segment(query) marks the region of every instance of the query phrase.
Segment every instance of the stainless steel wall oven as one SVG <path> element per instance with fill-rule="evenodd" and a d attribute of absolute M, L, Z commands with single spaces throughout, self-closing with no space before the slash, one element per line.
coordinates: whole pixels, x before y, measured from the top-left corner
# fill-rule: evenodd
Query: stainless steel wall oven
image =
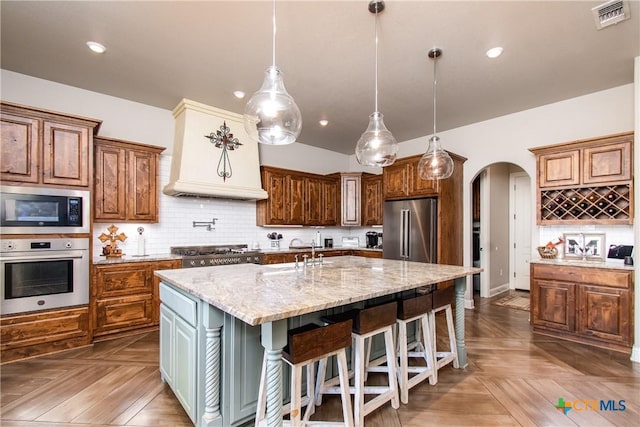
<path fill-rule="evenodd" d="M 43 237 L 32 239 L 21 238 L 0 240 L 0 265 L 1 287 L 0 314 L 10 314 L 88 304 L 89 300 L 89 238 L 55 238 Z"/>

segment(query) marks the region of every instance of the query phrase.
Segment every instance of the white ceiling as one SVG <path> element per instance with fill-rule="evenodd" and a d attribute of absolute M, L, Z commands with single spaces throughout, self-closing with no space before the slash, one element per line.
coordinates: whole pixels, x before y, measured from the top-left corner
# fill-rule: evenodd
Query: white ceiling
<path fill-rule="evenodd" d="M 590 9 L 604 1 L 410 1 L 386 0 L 386 9 L 379 17 L 379 109 L 384 115 L 386 125 L 399 142 L 432 133 L 432 95 L 433 61 L 426 56 L 431 47 L 440 47 L 444 53 L 438 61 L 437 127 L 440 131 L 633 82 L 633 58 L 640 55 L 640 1 L 630 0 L 631 19 L 598 31 Z M 183 97 L 242 114 L 247 97 L 259 88 L 272 56 L 271 1 L 11 1 L 1 0 L 1 67 L 9 70 L 171 110 Z M 303 129 L 298 142 L 351 155 L 374 107 L 374 15 L 368 12 L 368 1 L 286 1 L 277 2 L 277 64 L 284 73 L 286 87 L 303 112 Z M 99 41 L 109 49 L 102 56 L 90 52 L 84 43 L 89 40 Z M 485 50 L 498 45 L 504 46 L 504 54 L 496 60 L 486 59 Z M 238 100 L 231 93 L 238 89 L 248 93 L 246 100 Z M 329 119 L 329 127 L 319 127 L 318 119 Z"/>

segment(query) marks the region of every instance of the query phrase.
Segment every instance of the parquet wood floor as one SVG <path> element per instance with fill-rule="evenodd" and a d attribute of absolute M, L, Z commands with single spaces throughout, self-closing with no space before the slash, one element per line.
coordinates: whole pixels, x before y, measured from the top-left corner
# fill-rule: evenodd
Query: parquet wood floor
<path fill-rule="evenodd" d="M 532 334 L 528 321 L 528 312 L 489 304 L 491 299 L 477 301 L 476 310 L 466 312 L 469 365 L 464 371 L 447 367 L 440 371 L 438 385 L 420 384 L 411 390 L 408 404 L 395 411 L 388 405 L 367 416 L 366 427 L 487 426 L 635 426 L 640 424 L 640 364 L 630 363 L 628 355 Z M 94 346 L 2 365 L 0 377 L 0 424 L 4 427 L 164 426 L 191 426 L 190 421 L 168 387 L 161 382 L 158 367 L 158 336 L 156 332 L 98 343 Z M 554 407 L 561 396 L 566 402 L 581 399 L 625 401 L 625 411 L 570 410 L 566 415 Z M 327 396 L 317 414 L 340 417 L 339 400 Z"/>

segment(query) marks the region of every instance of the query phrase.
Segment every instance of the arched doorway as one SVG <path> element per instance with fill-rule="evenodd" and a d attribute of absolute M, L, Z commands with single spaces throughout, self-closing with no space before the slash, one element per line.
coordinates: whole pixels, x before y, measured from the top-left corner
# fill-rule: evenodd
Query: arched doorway
<path fill-rule="evenodd" d="M 512 289 L 528 290 L 529 259 L 531 252 L 532 203 L 531 190 L 531 177 L 519 166 L 512 163 L 501 162 L 488 165 L 475 176 L 472 182 L 472 229 L 471 249 L 473 265 L 483 268 L 483 272 L 473 277 L 473 296 L 483 298 L 491 297 Z"/>

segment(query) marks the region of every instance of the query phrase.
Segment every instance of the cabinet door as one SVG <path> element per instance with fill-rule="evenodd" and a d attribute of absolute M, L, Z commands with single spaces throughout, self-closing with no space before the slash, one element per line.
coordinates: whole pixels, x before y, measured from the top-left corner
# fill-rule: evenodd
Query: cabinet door
<path fill-rule="evenodd" d="M 264 347 L 261 344 L 261 326 L 252 326 L 225 313 L 224 320 L 224 342 L 229 344 L 225 347 L 225 369 L 223 382 L 225 391 L 223 395 L 229 397 L 229 414 L 226 425 L 238 425 L 254 417 L 256 412 Z"/>
<path fill-rule="evenodd" d="M 384 168 L 383 177 L 383 193 L 384 199 L 392 198 L 405 197 L 409 196 L 409 188 L 408 183 L 409 181 L 408 168 L 406 163 L 399 163 L 401 164 L 391 166 Z"/>
<path fill-rule="evenodd" d="M 305 219 L 304 223 L 307 225 L 321 225 L 321 219 L 322 206 L 321 201 L 321 180 L 314 178 L 305 178 L 305 205 L 306 203 Z"/>
<path fill-rule="evenodd" d="M 631 346 L 631 321 L 632 317 L 631 302 L 631 293 L 627 290 L 585 285 L 580 287 L 578 305 L 578 323 L 577 327 L 578 333 L 591 337 Z"/>
<path fill-rule="evenodd" d="M 174 377 L 174 355 L 173 349 L 175 346 L 174 342 L 175 318 L 175 314 L 163 304 L 160 305 L 160 338 L 159 346 L 160 350 L 159 359 L 159 364 L 162 380 L 166 382 L 173 387 L 175 382 Z"/>
<path fill-rule="evenodd" d="M 268 194 L 268 199 L 264 201 L 259 201 L 258 204 L 264 204 L 264 224 L 270 225 L 277 224 L 287 224 L 287 210 L 286 201 L 287 179 L 286 175 L 278 173 L 268 170 L 264 170 L 263 175 L 263 184 Z"/>
<path fill-rule="evenodd" d="M 382 175 L 376 177 L 363 179 L 362 226 L 382 225 L 383 209 L 382 184 Z"/>
<path fill-rule="evenodd" d="M 81 126 L 44 121 L 43 126 L 43 183 L 63 185 L 89 186 L 89 178 L 92 140 L 89 128 Z"/>
<path fill-rule="evenodd" d="M 196 350 L 198 347 L 196 329 L 183 320 L 180 316 L 175 316 L 174 343 L 174 386 L 173 391 L 187 413 L 191 420 L 195 423 L 196 411 L 196 371 L 197 365 Z"/>
<path fill-rule="evenodd" d="M 561 186 L 580 185 L 580 150 L 575 150 L 550 154 L 543 154 L 538 157 L 539 185 L 540 188 Z"/>
<path fill-rule="evenodd" d="M 631 142 L 622 142 L 619 143 L 596 147 L 587 147 L 582 150 L 583 160 L 583 180 L 584 184 L 608 183 L 619 181 L 627 181 L 631 179 Z"/>
<path fill-rule="evenodd" d="M 158 154 L 143 151 L 131 150 L 128 154 L 127 176 L 128 186 L 126 207 L 127 215 L 127 219 L 135 221 L 156 222 L 158 209 L 156 185 L 157 175 L 156 167 Z"/>
<path fill-rule="evenodd" d="M 97 220 L 126 220 L 126 153 L 124 149 L 116 146 L 108 145 L 96 144 L 95 150 L 94 217 Z"/>
<path fill-rule="evenodd" d="M 409 169 L 409 175 L 411 180 L 409 193 L 413 196 L 422 196 L 437 195 L 437 180 L 425 180 L 421 178 L 418 169 L 419 159 L 417 159 L 408 165 Z"/>
<path fill-rule="evenodd" d="M 341 176 L 341 199 L 342 203 L 341 216 L 341 225 L 346 226 L 361 226 L 361 174 L 345 174 Z"/>
<path fill-rule="evenodd" d="M 287 184 L 287 193 L 285 210 L 286 208 L 286 224 L 305 224 L 305 206 L 306 208 L 305 199 L 305 179 L 303 176 L 289 175 L 286 180 Z"/>
<path fill-rule="evenodd" d="M 575 331 L 575 285 L 571 283 L 542 280 L 533 280 L 532 311 L 532 323 L 536 326 L 541 326 L 561 331 L 571 332 Z"/>
<path fill-rule="evenodd" d="M 321 181 L 321 225 L 338 225 L 338 182 L 333 179 Z"/>
<path fill-rule="evenodd" d="M 2 113 L 0 121 L 1 138 L 0 141 L 0 179 L 4 181 L 10 181 L 32 183 L 37 183 L 39 179 L 39 166 L 40 156 L 39 131 L 40 121 L 36 119 L 16 116 Z"/>

